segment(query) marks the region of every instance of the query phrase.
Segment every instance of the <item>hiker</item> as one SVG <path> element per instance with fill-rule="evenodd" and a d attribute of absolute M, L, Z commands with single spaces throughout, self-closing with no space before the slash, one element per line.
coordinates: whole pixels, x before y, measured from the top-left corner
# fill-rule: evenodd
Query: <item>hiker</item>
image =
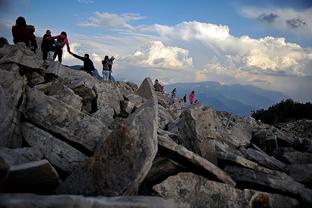
<path fill-rule="evenodd" d="M 51 36 L 51 31 L 49 30 L 48 29 L 42 39 L 41 48 L 43 55 L 43 60 L 47 60 L 48 56 L 49 53 L 53 51 L 54 39 L 49 39 Z"/>
<path fill-rule="evenodd" d="M 107 55 L 106 57 L 105 55 L 104 60 L 102 60 L 103 69 L 102 73 L 104 81 L 105 80 L 107 80 L 111 81 L 112 79 L 111 72 L 112 74 L 112 67 L 114 59 L 115 59 L 113 55 L 110 59 Z"/>
<path fill-rule="evenodd" d="M 26 22 L 25 18 L 20 16 L 16 19 L 16 23 L 12 28 L 13 41 L 16 45 L 19 42 L 24 42 L 28 48 L 29 47 L 34 53 L 36 53 L 37 45 L 36 38 L 34 34 L 35 30 L 34 26 L 30 25 L 27 25 Z"/>
<path fill-rule="evenodd" d="M 60 35 L 48 37 L 47 39 L 50 40 L 56 40 L 56 42 L 54 44 L 54 51 L 53 60 L 55 60 L 56 56 L 58 56 L 58 60 L 61 64 L 62 60 L 63 48 L 66 43 L 67 49 L 67 51 L 70 52 L 69 42 L 68 41 L 66 32 L 62 31 Z"/>
<path fill-rule="evenodd" d="M 174 88 L 171 93 L 171 97 L 174 98 L 176 97 L 176 88 Z"/>
<path fill-rule="evenodd" d="M 4 47 L 5 45 L 9 45 L 9 44 L 6 38 L 2 37 L 0 37 L 0 48 Z"/>
<path fill-rule="evenodd" d="M 83 56 L 85 57 L 79 56 L 70 51 L 69 52 L 70 54 L 76 58 L 82 60 L 84 64 L 83 63 L 83 67 L 79 70 L 82 70 L 90 74 L 90 75 L 94 75 L 93 74 L 96 69 L 94 67 L 93 63 L 89 57 L 88 53 Z"/>
<path fill-rule="evenodd" d="M 183 102 L 185 105 L 187 101 L 186 97 L 186 93 L 183 97 Z"/>
<path fill-rule="evenodd" d="M 164 91 L 164 86 L 163 86 L 159 83 L 158 79 L 155 79 L 154 87 L 155 91 L 157 91 L 163 93 Z"/>
<path fill-rule="evenodd" d="M 193 104 L 194 104 L 195 95 L 195 91 L 194 90 L 190 93 L 189 98 L 191 106 Z"/>

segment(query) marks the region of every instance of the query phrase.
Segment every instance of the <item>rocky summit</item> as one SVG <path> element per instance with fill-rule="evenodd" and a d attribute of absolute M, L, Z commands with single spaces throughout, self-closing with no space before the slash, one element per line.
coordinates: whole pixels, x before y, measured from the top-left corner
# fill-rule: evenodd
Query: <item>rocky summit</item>
<path fill-rule="evenodd" d="M 250 117 L 239 117 L 226 112 L 218 112 L 199 103 L 187 106 L 182 105 L 179 98 L 155 92 L 151 78 L 146 78 L 139 87 L 133 83 L 120 81 L 112 82 L 99 80 L 85 72 L 72 69 L 53 61 L 43 61 L 22 44 L 2 46 L 0 52 L 0 207 L 88 207 L 92 208 L 119 207 L 196 207 L 278 207 L 282 208 L 305 207 L 312 207 L 312 151 L 311 120 L 301 120 L 273 126 L 265 124 Z"/>

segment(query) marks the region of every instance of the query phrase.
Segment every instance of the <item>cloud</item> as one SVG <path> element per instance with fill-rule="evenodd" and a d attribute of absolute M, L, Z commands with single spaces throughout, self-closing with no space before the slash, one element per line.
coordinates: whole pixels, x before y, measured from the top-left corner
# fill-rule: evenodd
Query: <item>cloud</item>
<path fill-rule="evenodd" d="M 120 15 L 114 13 L 104 12 L 95 12 L 93 16 L 89 17 L 85 22 L 79 23 L 79 26 L 88 27 L 102 27 L 108 29 L 131 29 L 134 27 L 128 23 L 132 22 L 131 21 L 144 19 L 145 17 L 135 13 L 127 13 Z"/>
<path fill-rule="evenodd" d="M 285 31 L 289 32 L 308 37 L 312 37 L 312 7 L 302 9 L 286 8 L 265 8 L 247 7 L 243 7 L 240 12 L 242 16 L 249 18 L 258 20 L 258 21 L 267 23 L 278 30 Z"/>
<path fill-rule="evenodd" d="M 79 3 L 82 3 L 91 4 L 95 2 L 92 0 L 78 0 Z"/>
<path fill-rule="evenodd" d="M 299 18 L 293 18 L 295 19 L 290 19 L 286 21 L 287 25 L 291 28 L 295 29 L 306 26 L 307 25 L 305 21 Z"/>
<path fill-rule="evenodd" d="M 278 15 L 273 13 L 267 14 L 263 14 L 265 13 L 261 14 L 260 14 L 257 19 L 260 21 L 266 22 L 269 23 L 273 23 L 276 19 L 277 17 L 278 19 Z"/>
<path fill-rule="evenodd" d="M 188 50 L 182 48 L 164 45 L 161 41 L 152 41 L 146 46 L 140 50 L 136 50 L 134 53 L 129 56 L 123 58 L 122 61 L 127 63 L 140 65 L 148 67 L 164 68 L 171 69 L 183 69 L 192 67 L 192 57 L 189 57 L 189 53 Z"/>

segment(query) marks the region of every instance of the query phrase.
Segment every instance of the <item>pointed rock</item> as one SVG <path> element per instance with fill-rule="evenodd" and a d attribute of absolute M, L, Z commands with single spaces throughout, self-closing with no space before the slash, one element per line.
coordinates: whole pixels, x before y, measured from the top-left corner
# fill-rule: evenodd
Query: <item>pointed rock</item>
<path fill-rule="evenodd" d="M 108 196 L 127 195 L 135 193 L 138 187 L 149 171 L 157 151 L 157 130 L 158 126 L 157 117 L 158 112 L 157 105 L 151 101 L 149 101 L 129 116 L 125 122 L 120 127 L 115 129 L 104 141 L 92 157 L 80 168 L 74 171 L 57 190 L 58 193 L 82 194 L 87 195 L 95 195 L 99 194 Z"/>

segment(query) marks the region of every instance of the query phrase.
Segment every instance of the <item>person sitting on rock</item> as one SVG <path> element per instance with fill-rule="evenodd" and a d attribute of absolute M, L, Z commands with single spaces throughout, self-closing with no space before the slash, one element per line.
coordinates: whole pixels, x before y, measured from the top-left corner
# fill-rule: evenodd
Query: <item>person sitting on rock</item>
<path fill-rule="evenodd" d="M 27 25 L 26 22 L 25 18 L 20 16 L 16 19 L 16 23 L 12 28 L 13 42 L 16 44 L 20 42 L 24 42 L 26 45 L 28 47 L 36 53 L 37 45 L 36 38 L 34 34 L 35 30 L 34 26 L 30 25 Z"/>
<path fill-rule="evenodd" d="M 93 75 L 95 70 L 96 70 L 91 59 L 90 59 L 88 54 L 85 54 L 84 57 L 77 55 L 70 51 L 69 52 L 70 54 L 76 58 L 82 60 L 83 62 L 84 63 L 82 68 L 80 69 L 90 74 L 91 75 Z"/>
<path fill-rule="evenodd" d="M 155 79 L 154 87 L 155 91 L 157 91 L 163 93 L 164 91 L 164 86 L 163 86 L 159 83 L 158 79 Z"/>
<path fill-rule="evenodd" d="M 5 45 L 9 45 L 9 44 L 6 38 L 2 37 L 0 37 L 0 48 L 4 47 Z"/>
<path fill-rule="evenodd" d="M 66 44 L 67 48 L 67 51 L 70 52 L 69 42 L 67 37 L 67 33 L 63 31 L 60 35 L 48 37 L 47 39 L 50 40 L 56 40 L 55 44 L 54 45 L 54 53 L 53 60 L 55 60 L 56 56 L 58 56 L 58 60 L 60 63 L 62 62 L 63 48 Z"/>
<path fill-rule="evenodd" d="M 51 36 L 51 31 L 49 30 L 47 30 L 45 35 L 44 35 L 42 39 L 41 48 L 43 55 L 43 60 L 46 60 L 48 58 L 48 54 L 52 51 L 53 51 L 54 39 L 49 39 Z"/>
<path fill-rule="evenodd" d="M 176 97 L 176 88 L 174 88 L 171 93 L 171 97 L 174 98 Z"/>

